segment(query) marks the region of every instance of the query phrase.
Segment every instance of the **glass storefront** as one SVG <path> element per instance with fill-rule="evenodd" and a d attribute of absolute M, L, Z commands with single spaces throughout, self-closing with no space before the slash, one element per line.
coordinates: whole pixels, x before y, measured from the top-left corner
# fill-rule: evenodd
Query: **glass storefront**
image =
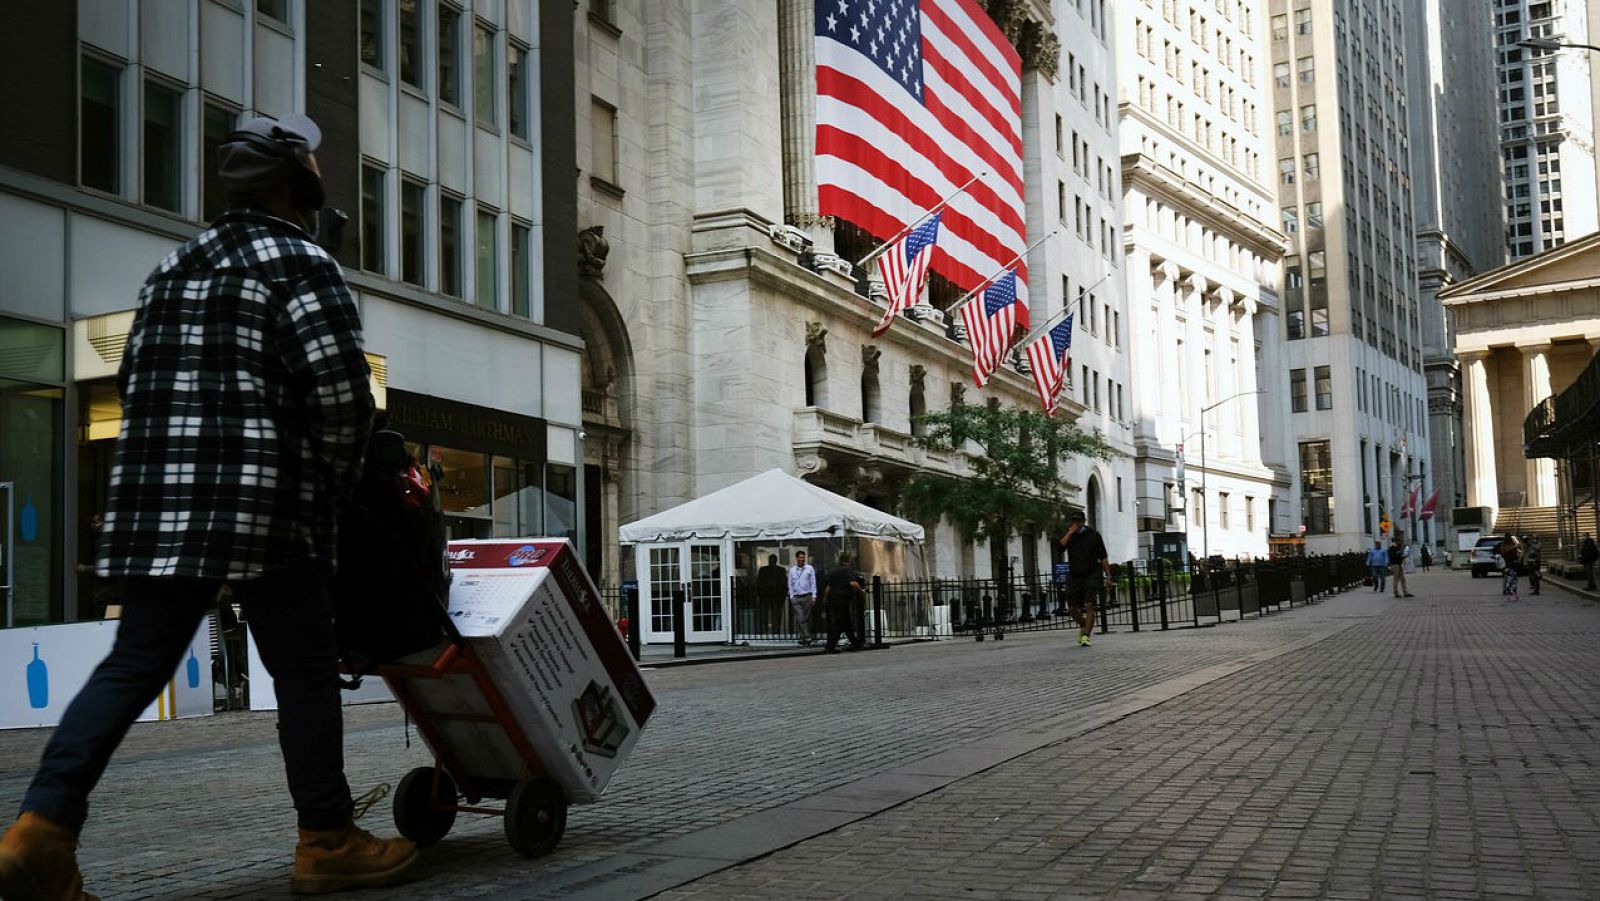
<path fill-rule="evenodd" d="M 4 602 L 4 626 L 36 625 L 64 621 L 62 490 L 63 486 L 65 346 L 61 328 L 0 317 L 0 601 Z"/>
<path fill-rule="evenodd" d="M 560 498 L 558 492 L 567 490 L 562 469 L 570 473 L 571 467 L 545 466 L 540 462 L 443 446 L 410 443 L 412 451 L 418 460 L 426 460 L 440 468 L 440 495 L 445 511 L 449 539 L 564 536 L 575 537 L 575 531 L 546 532 L 545 522 L 561 522 L 554 512 L 547 516 L 547 505 L 566 510 L 574 509 L 572 500 Z"/>

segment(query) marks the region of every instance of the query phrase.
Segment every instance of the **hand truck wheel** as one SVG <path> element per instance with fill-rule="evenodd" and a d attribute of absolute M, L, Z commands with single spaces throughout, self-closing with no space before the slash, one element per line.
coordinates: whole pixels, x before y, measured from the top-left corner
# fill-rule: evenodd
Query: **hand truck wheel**
<path fill-rule="evenodd" d="M 505 807 L 504 828 L 508 841 L 517 852 L 529 858 L 540 857 L 553 851 L 563 835 L 567 819 L 567 804 L 564 794 L 558 785 L 546 777 L 534 777 L 521 780 L 513 789 Z"/>
<path fill-rule="evenodd" d="M 413 769 L 402 778 L 395 793 L 393 812 L 395 825 L 400 834 L 421 847 L 436 844 L 451 830 L 456 818 L 457 788 L 452 778 L 441 768 L 426 766 Z"/>

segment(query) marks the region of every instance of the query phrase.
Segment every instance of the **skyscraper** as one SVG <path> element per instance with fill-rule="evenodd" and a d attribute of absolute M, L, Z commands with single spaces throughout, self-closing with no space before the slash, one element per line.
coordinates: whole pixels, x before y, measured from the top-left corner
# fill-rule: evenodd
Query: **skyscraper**
<path fill-rule="evenodd" d="M 1262 429 L 1262 421 L 1281 422 L 1287 414 L 1284 389 L 1270 390 L 1281 380 L 1283 332 L 1279 293 L 1284 236 L 1277 229 L 1277 206 L 1268 165 L 1260 8 L 1254 3 L 1170 1 L 1136 6 L 1118 32 L 1121 143 L 1130 330 L 1136 361 L 1133 376 L 1137 511 L 1141 545 L 1165 544 L 1162 533 L 1183 533 L 1194 554 L 1265 556 L 1270 533 L 1290 530 L 1300 521 L 1287 510 L 1290 485 L 1283 429 Z M 1258 396 L 1258 370 L 1267 377 Z"/>
<path fill-rule="evenodd" d="M 1440 291 L 1506 261 L 1504 210 L 1520 205 L 1514 200 L 1501 205 L 1504 188 L 1497 144 L 1485 139 L 1499 129 L 1495 96 L 1495 32 L 1490 26 L 1496 0 L 1407 0 L 1406 22 L 1416 24 L 1406 32 L 1408 100 L 1419 291 L 1433 483 L 1440 491 L 1434 538 L 1444 539 L 1451 534 L 1452 508 L 1466 502 L 1459 364 L 1453 353 L 1454 326 L 1436 297 Z"/>
<path fill-rule="evenodd" d="M 1431 491 L 1427 460 L 1428 440 L 1412 212 L 1404 35 L 1410 27 L 1400 0 L 1270 0 L 1268 14 L 1279 222 L 1290 243 L 1283 279 L 1285 353 L 1290 407 L 1288 430 L 1295 445 L 1293 467 L 1308 552 L 1329 552 L 1362 546 L 1396 522 L 1410 490 Z"/>

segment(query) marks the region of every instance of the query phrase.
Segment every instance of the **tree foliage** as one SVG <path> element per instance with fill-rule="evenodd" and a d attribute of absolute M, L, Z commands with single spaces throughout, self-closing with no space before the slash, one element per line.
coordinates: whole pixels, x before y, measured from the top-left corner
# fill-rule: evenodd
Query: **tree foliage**
<path fill-rule="evenodd" d="M 1008 540 L 1018 529 L 1032 526 L 1051 533 L 1064 526 L 1069 510 L 1068 483 L 1062 472 L 1063 463 L 1075 458 L 1108 459 L 1112 450 L 1103 440 L 1070 424 L 1029 410 L 960 403 L 945 411 L 916 417 L 922 431 L 917 444 L 932 452 L 951 454 L 970 450 L 972 474 L 962 478 L 924 472 L 912 477 L 902 496 L 903 511 L 915 518 L 929 523 L 942 516 L 967 535 L 979 540 L 994 538 Z"/>

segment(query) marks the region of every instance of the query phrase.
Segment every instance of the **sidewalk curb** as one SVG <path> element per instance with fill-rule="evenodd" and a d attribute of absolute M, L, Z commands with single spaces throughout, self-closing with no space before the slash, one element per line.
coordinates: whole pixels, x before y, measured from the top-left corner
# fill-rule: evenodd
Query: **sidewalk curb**
<path fill-rule="evenodd" d="M 642 669 L 657 669 L 725 663 L 748 662 L 816 656 L 825 656 L 827 652 L 822 647 L 710 655 L 699 658 L 690 657 L 650 661 L 638 661 L 638 666 Z M 912 643 L 912 640 L 889 640 L 879 645 L 865 647 L 866 651 L 887 649 L 898 645 Z"/>

